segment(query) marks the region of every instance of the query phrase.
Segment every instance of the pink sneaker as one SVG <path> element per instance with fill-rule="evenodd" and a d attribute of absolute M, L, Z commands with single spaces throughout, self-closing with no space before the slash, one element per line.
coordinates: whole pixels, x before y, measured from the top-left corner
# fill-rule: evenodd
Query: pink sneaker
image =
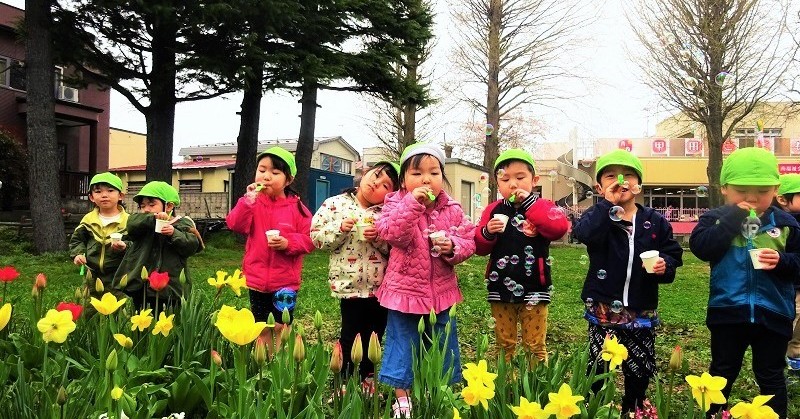
<path fill-rule="evenodd" d="M 404 418 L 410 418 L 411 416 L 412 404 L 408 397 L 398 397 L 396 401 L 392 405 L 393 414 L 393 418 L 397 419 Z"/>

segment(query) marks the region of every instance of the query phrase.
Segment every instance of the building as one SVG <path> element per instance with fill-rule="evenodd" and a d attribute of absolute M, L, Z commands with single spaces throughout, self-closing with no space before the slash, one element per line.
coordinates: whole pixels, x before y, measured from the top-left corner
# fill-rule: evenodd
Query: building
<path fill-rule="evenodd" d="M 58 147 L 58 164 L 62 198 L 70 200 L 85 199 L 88 193 L 89 176 L 97 172 L 107 171 L 108 165 L 110 92 L 91 83 L 85 88 L 75 88 L 64 83 L 64 76 L 74 74 L 71 68 L 56 66 L 53 88 L 55 103 L 56 132 Z M 15 27 L 24 17 L 24 11 L 0 2 L 0 129 L 8 132 L 27 148 L 26 123 L 27 105 L 25 71 L 25 52 L 24 43 L 19 42 Z"/>
<path fill-rule="evenodd" d="M 146 161 L 146 134 L 112 127 L 109 132 L 109 168 L 140 165 L 145 165 Z"/>

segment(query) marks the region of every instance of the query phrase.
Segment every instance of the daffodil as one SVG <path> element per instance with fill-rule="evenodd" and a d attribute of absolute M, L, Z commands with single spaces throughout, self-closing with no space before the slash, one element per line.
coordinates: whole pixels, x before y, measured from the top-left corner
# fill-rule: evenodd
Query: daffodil
<path fill-rule="evenodd" d="M 461 419 L 460 414 L 457 408 L 453 407 L 453 419 Z"/>
<path fill-rule="evenodd" d="M 215 325 L 226 339 L 240 346 L 248 344 L 255 340 L 266 326 L 266 322 L 256 322 L 252 313 L 249 309 L 243 308 L 238 311 L 231 307 L 224 305 L 218 315 Z"/>
<path fill-rule="evenodd" d="M 517 415 L 517 419 L 547 419 L 550 415 L 550 413 L 545 412 L 541 407 L 539 403 L 535 402 L 530 402 L 524 397 L 520 397 L 520 405 L 511 407 L 512 412 Z"/>
<path fill-rule="evenodd" d="M 764 405 L 774 396 L 770 395 L 760 395 L 755 397 L 752 403 L 741 402 L 737 404 L 730 409 L 730 412 L 733 418 L 742 419 L 778 419 L 779 415 L 769 406 Z"/>
<path fill-rule="evenodd" d="M 12 307 L 10 303 L 5 303 L 0 309 L 0 332 L 7 326 L 10 321 L 11 316 L 12 312 Z"/>
<path fill-rule="evenodd" d="M 208 278 L 208 283 L 212 286 L 219 290 L 227 284 L 227 282 L 225 278 L 227 273 L 223 271 L 217 271 L 216 274 L 216 278 Z"/>
<path fill-rule="evenodd" d="M 144 309 L 137 314 L 131 317 L 131 332 L 137 329 L 141 332 L 150 327 L 154 318 L 150 314 L 152 311 L 152 309 Z"/>
<path fill-rule="evenodd" d="M 613 370 L 628 358 L 628 352 L 626 347 L 618 342 L 617 337 L 613 335 L 610 335 L 605 338 L 602 349 L 601 358 L 605 361 L 610 362 L 609 368 Z"/>
<path fill-rule="evenodd" d="M 119 300 L 113 294 L 109 293 L 104 293 L 100 300 L 93 297 L 91 299 L 91 305 L 100 313 L 104 315 L 108 315 L 112 314 L 118 310 L 127 301 L 127 297 Z"/>
<path fill-rule="evenodd" d="M 117 386 L 116 386 L 111 390 L 110 394 L 112 399 L 116 401 L 120 399 L 122 397 L 123 393 L 123 389 Z"/>
<path fill-rule="evenodd" d="M 544 409 L 549 415 L 555 415 L 557 419 L 562 419 L 569 418 L 580 413 L 580 408 L 575 404 L 578 402 L 584 400 L 584 396 L 576 396 L 572 394 L 572 388 L 564 382 L 557 393 L 548 393 L 549 402 Z"/>
<path fill-rule="evenodd" d="M 708 372 L 704 372 L 700 377 L 693 375 L 688 375 L 685 379 L 692 389 L 692 395 L 702 410 L 707 412 L 710 408 L 711 403 L 722 404 L 727 401 L 721 390 L 727 385 L 727 379 L 721 377 L 711 376 Z"/>
<path fill-rule="evenodd" d="M 42 333 L 43 341 L 48 342 L 63 343 L 71 332 L 75 330 L 76 326 L 72 319 L 72 314 L 68 311 L 58 311 L 54 309 L 50 309 L 44 318 L 40 319 L 37 324 L 37 328 Z"/>
<path fill-rule="evenodd" d="M 479 404 L 483 405 L 484 409 L 488 410 L 488 400 L 492 399 L 495 395 L 494 389 L 486 386 L 478 382 L 470 382 L 462 391 L 462 396 L 467 404 L 471 406 L 475 406 Z"/>
<path fill-rule="evenodd" d="M 120 346 L 125 347 L 123 348 L 129 349 L 133 347 L 133 342 L 131 338 L 123 334 L 119 333 L 113 335 L 114 338 Z"/>
<path fill-rule="evenodd" d="M 237 296 L 241 296 L 241 288 L 246 287 L 246 278 L 240 274 L 242 272 L 239 269 L 235 270 L 233 275 L 228 277 L 227 282 L 228 285 Z"/>
<path fill-rule="evenodd" d="M 168 336 L 173 327 L 173 320 L 175 315 L 173 314 L 166 316 L 164 312 L 161 312 L 155 326 L 154 327 L 152 333 L 154 335 L 161 333 L 164 337 Z"/>
<path fill-rule="evenodd" d="M 468 384 L 477 383 L 484 385 L 492 390 L 495 388 L 494 380 L 497 376 L 497 374 L 488 372 L 488 369 L 486 360 L 480 360 L 477 365 L 473 363 L 467 363 L 462 371 L 463 377 L 467 380 Z"/>

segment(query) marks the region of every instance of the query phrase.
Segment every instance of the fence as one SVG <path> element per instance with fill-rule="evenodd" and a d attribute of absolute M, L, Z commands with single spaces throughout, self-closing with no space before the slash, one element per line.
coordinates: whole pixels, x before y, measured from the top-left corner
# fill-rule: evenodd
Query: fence
<path fill-rule="evenodd" d="M 678 208 L 669 207 L 665 208 L 652 208 L 662 214 L 669 222 L 697 222 L 700 216 L 710 210 L 707 208 Z M 578 218 L 589 208 L 587 207 L 565 207 L 567 214 L 571 214 Z"/>
<path fill-rule="evenodd" d="M 195 192 L 184 192 L 180 193 L 181 201 L 181 205 L 177 212 L 180 215 L 186 215 L 196 219 L 215 218 L 224 218 L 229 211 L 228 196 L 228 192 L 207 192 L 203 193 Z M 133 195 L 129 195 L 125 197 L 125 202 L 128 212 L 132 213 L 138 211 L 138 207 L 133 200 Z"/>

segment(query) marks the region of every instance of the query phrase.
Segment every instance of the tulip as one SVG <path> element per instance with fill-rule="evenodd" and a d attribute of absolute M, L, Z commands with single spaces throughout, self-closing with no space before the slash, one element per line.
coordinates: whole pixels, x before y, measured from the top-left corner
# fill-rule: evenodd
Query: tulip
<path fill-rule="evenodd" d="M 682 348 L 678 345 L 673 350 L 669 360 L 668 370 L 678 372 L 682 367 L 683 359 Z"/>
<path fill-rule="evenodd" d="M 77 287 L 75 291 L 75 295 L 74 295 L 76 300 L 81 300 L 83 297 L 83 290 L 81 287 Z"/>
<path fill-rule="evenodd" d="M 101 278 L 97 278 L 95 282 L 95 289 L 97 293 L 103 293 L 104 291 L 104 285 L 100 279 Z"/>
<path fill-rule="evenodd" d="M 285 325 L 290 323 L 291 321 L 291 317 L 289 312 L 287 308 L 284 307 L 282 313 L 282 323 Z"/>
<path fill-rule="evenodd" d="M 330 363 L 329 367 L 331 371 L 337 374 L 341 372 L 343 365 L 343 357 L 341 343 L 337 340 L 333 347 Z"/>
<path fill-rule="evenodd" d="M 0 309 L 0 332 L 7 326 L 10 321 L 11 316 L 12 312 L 12 307 L 10 303 L 5 303 Z"/>
<path fill-rule="evenodd" d="M 36 277 L 35 283 L 35 287 L 42 289 L 46 287 L 47 283 L 47 279 L 44 273 L 39 273 Z"/>
<path fill-rule="evenodd" d="M 424 318 L 422 317 L 420 317 L 420 319 L 418 323 L 418 333 L 421 335 L 423 335 L 425 331 L 425 327 Z"/>
<path fill-rule="evenodd" d="M 217 351 L 212 349 L 211 352 L 211 358 L 213 363 L 219 367 L 223 366 L 222 365 L 222 359 L 220 355 Z"/>
<path fill-rule="evenodd" d="M 249 309 L 243 308 L 238 311 L 229 306 L 224 305 L 219 312 L 215 325 L 226 339 L 240 346 L 247 345 L 255 340 L 266 326 L 266 322 L 256 322 L 252 313 Z"/>
<path fill-rule="evenodd" d="M 429 324 L 432 325 L 436 324 L 437 320 L 437 315 L 435 311 L 434 311 L 432 307 L 429 314 Z"/>
<path fill-rule="evenodd" d="M 148 270 L 147 270 L 145 266 L 143 266 L 141 272 L 140 277 L 143 282 L 146 282 L 149 276 Z"/>
<path fill-rule="evenodd" d="M 12 266 L 6 266 L 0 269 L 0 282 L 4 282 L 6 283 L 11 282 L 18 278 L 21 274 Z"/>
<path fill-rule="evenodd" d="M 117 354 L 116 349 L 112 349 L 112 350 L 109 354 L 106 360 L 105 365 L 106 370 L 110 371 L 114 371 L 117 368 L 118 364 L 118 358 Z"/>
<path fill-rule="evenodd" d="M 313 322 L 315 328 L 318 332 L 321 331 L 322 325 L 323 323 L 322 316 L 319 310 L 318 309 L 315 313 Z"/>
<path fill-rule="evenodd" d="M 57 393 L 57 405 L 62 406 L 66 403 L 67 399 L 67 394 L 65 388 L 62 386 L 60 386 Z"/>
<path fill-rule="evenodd" d="M 37 328 L 42 333 L 42 337 L 45 342 L 63 343 L 71 332 L 75 330 L 76 326 L 72 319 L 72 314 L 69 312 L 58 311 L 53 309 L 50 309 L 45 316 L 37 322 Z"/>
<path fill-rule="evenodd" d="M 128 275 L 126 274 L 124 274 L 119 283 L 119 287 L 121 288 L 125 288 L 127 286 L 128 282 Z"/>
<path fill-rule="evenodd" d="M 127 297 L 117 301 L 117 297 L 110 293 L 105 293 L 100 300 L 92 297 L 90 302 L 95 309 L 100 313 L 104 315 L 108 315 L 112 314 L 117 311 L 120 307 L 126 303 Z"/>
<path fill-rule="evenodd" d="M 284 325 L 281 329 L 280 335 L 281 345 L 283 345 L 287 343 L 289 339 L 291 332 L 291 326 Z"/>
<path fill-rule="evenodd" d="M 260 337 L 256 339 L 254 349 L 254 354 L 253 356 L 254 360 L 259 367 L 263 366 L 266 361 L 267 356 L 266 351 L 266 344 L 264 340 Z"/>
<path fill-rule="evenodd" d="M 268 315 L 267 321 L 266 323 L 266 327 L 273 328 L 274 328 L 276 323 L 275 318 L 272 312 L 271 311 Z"/>
<path fill-rule="evenodd" d="M 357 364 L 361 362 L 363 358 L 363 350 L 361 337 L 359 332 L 355 338 L 354 342 L 351 349 L 351 359 L 353 363 Z"/>
<path fill-rule="evenodd" d="M 154 271 L 150 273 L 148 279 L 150 288 L 157 292 L 159 292 L 166 288 L 169 283 L 170 278 L 168 272 L 162 272 Z"/>
<path fill-rule="evenodd" d="M 377 364 L 380 362 L 382 355 L 381 347 L 379 339 L 377 333 L 373 331 L 371 335 L 369 340 L 368 351 L 368 358 L 373 364 Z"/>
<path fill-rule="evenodd" d="M 131 338 L 123 334 L 119 333 L 113 335 L 114 339 L 116 340 L 119 345 L 126 349 L 131 349 L 133 346 L 133 342 Z"/>
<path fill-rule="evenodd" d="M 187 281 L 186 278 L 185 271 L 186 270 L 182 269 L 179 275 L 179 282 L 181 285 L 185 285 Z"/>
<path fill-rule="evenodd" d="M 111 397 L 114 401 L 117 401 L 122 397 L 123 393 L 123 389 L 117 386 L 115 386 L 111 391 L 110 393 Z"/>
<path fill-rule="evenodd" d="M 77 321 L 79 319 L 83 309 L 82 305 L 66 302 L 62 302 L 57 305 L 56 310 L 59 311 L 69 311 L 72 315 L 73 321 Z"/>
<path fill-rule="evenodd" d="M 305 349 L 301 334 L 295 334 L 295 344 L 293 352 L 293 356 L 294 360 L 298 362 L 302 362 L 305 358 Z"/>

